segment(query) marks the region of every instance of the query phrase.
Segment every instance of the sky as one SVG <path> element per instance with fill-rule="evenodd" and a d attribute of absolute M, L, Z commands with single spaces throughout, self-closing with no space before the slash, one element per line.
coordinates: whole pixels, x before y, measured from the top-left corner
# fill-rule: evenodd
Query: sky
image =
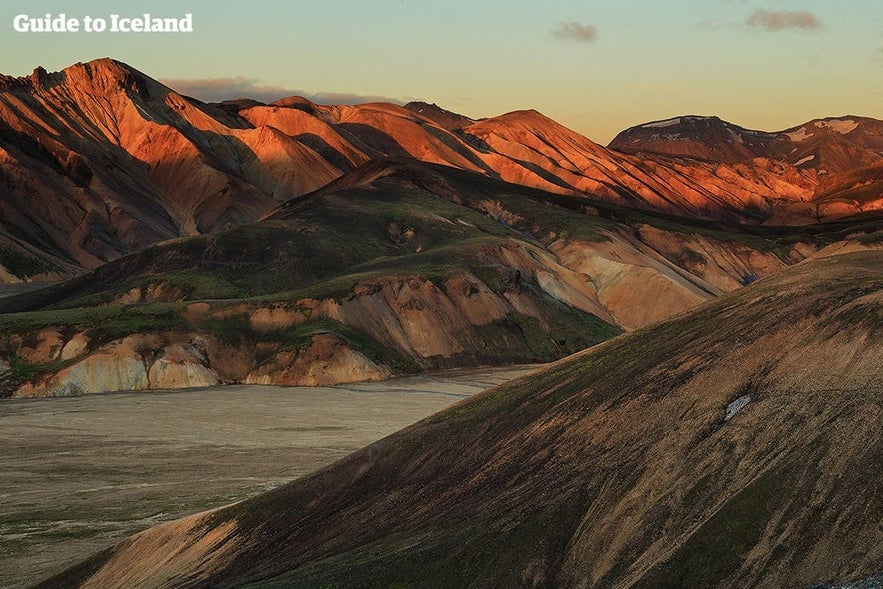
<path fill-rule="evenodd" d="M 600 143 L 607 143 L 621 130 L 641 123 L 685 114 L 714 115 L 747 128 L 778 131 L 814 118 L 847 114 L 883 118 L 883 3 L 869 0 L 519 0 L 363 0 L 357 1 L 233 0 L 0 0 L 0 73 L 27 76 L 38 64 L 53 72 L 80 61 L 109 56 L 126 63 L 188 95 L 207 100 L 247 96 L 268 101 L 298 93 L 322 102 L 395 101 L 425 100 L 476 119 L 531 107 Z M 146 12 L 167 18 L 193 14 L 193 33 L 21 33 L 12 28 L 15 15 L 65 14 L 69 17 L 137 16 Z"/>

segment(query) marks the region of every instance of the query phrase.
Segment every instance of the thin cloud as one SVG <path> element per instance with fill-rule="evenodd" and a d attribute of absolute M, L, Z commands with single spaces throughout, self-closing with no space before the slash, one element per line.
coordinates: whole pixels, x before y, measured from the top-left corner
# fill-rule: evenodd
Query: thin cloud
<path fill-rule="evenodd" d="M 254 79 L 242 77 L 230 78 L 180 79 L 165 79 L 160 82 L 180 93 L 207 102 L 219 102 L 224 100 L 246 98 L 268 103 L 290 96 L 302 96 L 313 102 L 321 104 L 359 104 L 369 102 L 389 102 L 402 105 L 402 100 L 384 96 L 365 95 L 354 93 L 325 92 L 313 93 L 298 89 L 291 89 L 280 86 L 263 84 Z"/>
<path fill-rule="evenodd" d="M 587 43 L 593 43 L 597 37 L 597 29 L 594 25 L 580 23 L 573 21 L 560 23 L 559 26 L 552 30 L 552 35 L 556 38 L 562 40 L 569 40 Z"/>
<path fill-rule="evenodd" d="M 747 24 L 749 27 L 761 29 L 772 32 L 776 32 L 795 29 L 798 30 L 811 31 L 820 29 L 823 25 L 820 19 L 812 13 L 804 10 L 796 11 L 769 11 L 762 9 L 757 9 L 747 18 Z"/>

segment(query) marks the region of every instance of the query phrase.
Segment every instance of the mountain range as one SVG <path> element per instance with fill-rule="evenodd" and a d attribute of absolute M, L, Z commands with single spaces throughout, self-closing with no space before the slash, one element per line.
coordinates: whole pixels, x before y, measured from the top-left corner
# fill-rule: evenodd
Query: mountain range
<path fill-rule="evenodd" d="M 0 78 L 0 276 L 9 281 L 53 280 L 42 288 L 0 298 L 0 395 L 37 396 L 211 385 L 225 383 L 322 384 L 379 379 L 416 370 L 556 359 L 623 332 L 649 325 L 810 258 L 878 246 L 883 218 L 874 173 L 881 169 L 879 122 L 855 117 L 817 121 L 777 135 L 748 131 L 713 118 L 682 117 L 625 130 L 607 149 L 531 110 L 477 121 L 426 103 L 322 106 L 294 96 L 268 105 L 245 99 L 210 105 L 190 99 L 120 62 L 104 58 L 50 74 L 38 68 L 30 78 Z M 834 200 L 825 187 L 848 178 L 864 180 Z"/>
<path fill-rule="evenodd" d="M 295 96 L 268 105 L 245 99 L 210 105 L 181 95 L 131 67 L 110 59 L 100 59 L 51 74 L 39 67 L 29 78 L 0 77 L 0 183 L 5 197 L 0 205 L 0 276 L 5 280 L 68 277 L 159 241 L 225 230 L 262 217 L 284 201 L 308 194 L 364 164 L 385 157 L 414 158 L 557 194 L 598 198 L 613 204 L 699 219 L 771 225 L 797 225 L 833 221 L 881 209 L 882 122 L 857 116 L 816 120 L 780 133 L 751 132 L 713 117 L 682 117 L 625 130 L 606 148 L 534 111 L 520 111 L 476 121 L 424 103 L 323 106 Z"/>
<path fill-rule="evenodd" d="M 632 127 L 604 147 L 530 109 L 477 120 L 428 103 L 320 105 L 295 96 L 267 104 L 245 98 L 210 104 L 189 98 L 119 61 L 101 59 L 52 73 L 39 68 L 28 78 L 0 78 L 0 396 L 31 397 L 212 386 L 226 383 L 328 385 L 438 369 L 525 362 L 550 363 L 539 371 L 478 395 L 269 494 L 146 530 L 43 582 L 42 587 L 454 587 L 874 587 L 883 577 L 880 382 L 883 326 L 883 122 L 856 116 L 817 119 L 781 132 L 752 131 L 712 117 L 682 116 Z"/>

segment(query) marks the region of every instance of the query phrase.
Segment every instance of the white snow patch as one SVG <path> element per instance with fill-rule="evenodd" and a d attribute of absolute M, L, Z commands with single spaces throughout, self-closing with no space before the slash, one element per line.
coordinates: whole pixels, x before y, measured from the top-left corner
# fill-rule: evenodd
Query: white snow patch
<path fill-rule="evenodd" d="M 797 142 L 805 140 L 809 135 L 805 127 L 802 127 L 796 131 L 789 133 L 785 133 L 791 140 Z"/>
<path fill-rule="evenodd" d="M 798 166 L 813 160 L 815 157 L 814 153 L 810 155 L 805 157 L 794 163 L 795 166 Z"/>
<path fill-rule="evenodd" d="M 814 125 L 820 128 L 827 128 L 842 134 L 848 134 L 857 128 L 859 124 L 855 121 L 850 119 L 843 120 L 835 119 L 818 121 Z"/>
<path fill-rule="evenodd" d="M 744 395 L 739 397 L 727 405 L 725 416 L 725 421 L 729 421 L 751 401 L 751 395 Z"/>
<path fill-rule="evenodd" d="M 661 128 L 673 126 L 679 124 L 681 120 L 680 116 L 675 118 L 641 125 L 642 128 Z"/>

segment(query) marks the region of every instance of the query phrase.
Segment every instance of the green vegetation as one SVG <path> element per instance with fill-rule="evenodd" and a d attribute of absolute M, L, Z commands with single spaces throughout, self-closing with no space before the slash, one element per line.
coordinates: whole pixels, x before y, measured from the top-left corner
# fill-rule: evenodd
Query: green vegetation
<path fill-rule="evenodd" d="M 10 367 L 8 371 L 2 375 L 2 378 L 7 379 L 5 378 L 24 381 L 31 379 L 43 372 L 41 366 L 29 363 L 24 360 L 16 357 L 10 364 Z"/>
<path fill-rule="evenodd" d="M 32 334 L 34 330 L 47 326 L 72 327 L 91 330 L 91 336 L 108 340 L 115 339 L 134 333 L 149 331 L 161 331 L 184 327 L 185 323 L 179 312 L 184 308 L 181 304 L 154 303 L 141 305 L 97 307 L 50 310 L 20 313 L 0 314 L 0 333 L 6 335 L 17 334 Z"/>
<path fill-rule="evenodd" d="M 778 471 L 768 471 L 726 503 L 667 561 L 640 581 L 635 587 L 660 589 L 688 587 L 714 587 L 738 569 L 748 551 L 756 544 L 772 514 L 772 507 L 782 496 L 788 487 L 786 475 Z"/>
<path fill-rule="evenodd" d="M 20 358 L 16 357 L 11 360 L 9 370 L 0 373 L 0 398 L 8 397 L 21 385 L 45 374 L 50 374 L 59 371 L 72 363 L 72 361 L 59 361 L 36 364 L 28 362 Z"/>
<path fill-rule="evenodd" d="M 6 248 L 0 248 L 0 266 L 3 266 L 11 274 L 19 278 L 28 278 L 43 273 L 57 271 L 59 270 L 56 266 L 35 256 L 27 255 L 19 250 Z"/>

